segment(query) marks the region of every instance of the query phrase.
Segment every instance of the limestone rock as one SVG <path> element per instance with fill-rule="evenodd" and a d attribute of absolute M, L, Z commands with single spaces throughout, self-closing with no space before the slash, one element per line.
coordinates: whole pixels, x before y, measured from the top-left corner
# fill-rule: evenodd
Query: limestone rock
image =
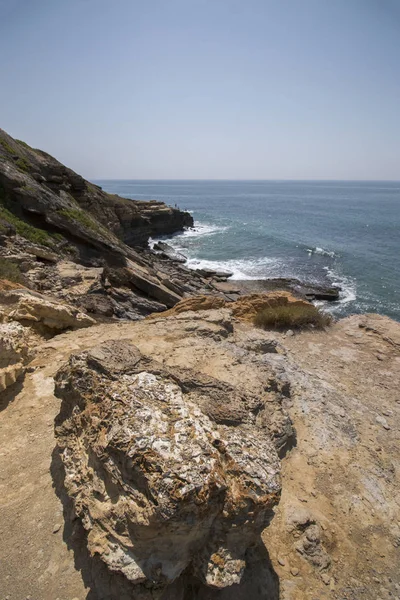
<path fill-rule="evenodd" d="M 5 323 L 0 325 L 0 392 L 4 391 L 7 387 L 13 384 L 24 373 L 24 365 L 33 354 L 32 349 L 29 349 L 28 336 L 28 330 L 18 323 Z"/>
<path fill-rule="evenodd" d="M 163 315 L 174 315 L 188 311 L 195 311 L 206 310 L 225 307 L 229 308 L 233 316 L 243 321 L 252 322 L 257 313 L 265 308 L 282 306 L 286 305 L 309 306 L 307 301 L 294 297 L 291 293 L 283 291 L 274 291 L 241 296 L 237 298 L 234 302 L 227 301 L 222 296 L 197 296 L 183 299 Z"/>
<path fill-rule="evenodd" d="M 185 572 L 211 588 L 220 589 L 239 583 L 245 570 L 247 549 L 259 541 L 260 535 L 272 516 L 272 508 L 278 501 L 280 493 L 279 459 L 268 433 L 259 429 L 251 412 L 253 400 L 237 393 L 230 385 L 186 369 L 168 369 L 142 355 L 136 347 L 122 341 L 111 342 L 74 356 L 56 375 L 56 395 L 62 398 L 61 411 L 56 420 L 56 435 L 66 472 L 65 483 L 68 494 L 73 498 L 75 510 L 88 533 L 89 552 L 98 555 L 111 571 L 121 574 L 135 586 L 136 594 L 146 589 L 157 597 L 157 590 L 165 590 Z"/>
<path fill-rule="evenodd" d="M 94 320 L 74 307 L 57 301 L 53 301 L 38 294 L 23 293 L 18 298 L 16 308 L 8 314 L 10 319 L 24 323 L 39 323 L 51 330 L 56 331 L 61 331 L 69 328 L 74 329 L 91 326 L 96 323 Z"/>
<path fill-rule="evenodd" d="M 243 321 L 252 322 L 257 313 L 266 308 L 274 308 L 280 306 L 292 305 L 293 306 L 309 306 L 308 302 L 295 297 L 291 293 L 283 291 L 278 291 L 274 292 L 246 295 L 239 298 L 236 302 L 232 304 L 232 315 Z"/>
<path fill-rule="evenodd" d="M 198 312 L 196 311 L 215 309 L 221 308 L 225 306 L 226 302 L 222 297 L 214 296 L 197 296 L 189 298 L 186 298 L 177 303 L 173 308 L 163 313 L 163 316 L 176 315 L 184 312 L 191 311 Z"/>

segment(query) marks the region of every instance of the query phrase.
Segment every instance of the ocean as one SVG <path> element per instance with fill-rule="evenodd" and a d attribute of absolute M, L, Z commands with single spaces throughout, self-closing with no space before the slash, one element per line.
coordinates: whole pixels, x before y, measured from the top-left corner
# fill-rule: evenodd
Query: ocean
<path fill-rule="evenodd" d="M 355 313 L 376 312 L 400 321 L 400 182 L 280 181 L 182 181 L 103 180 L 94 182 L 108 192 L 116 193 L 126 198 L 142 200 L 156 199 L 192 212 L 196 228 L 174 236 L 166 241 L 188 258 L 188 266 L 192 268 L 208 267 L 233 272 L 233 279 L 265 279 L 273 277 L 293 277 L 312 283 L 337 284 L 343 288 L 339 302 L 326 304 L 323 308 L 340 317 Z"/>

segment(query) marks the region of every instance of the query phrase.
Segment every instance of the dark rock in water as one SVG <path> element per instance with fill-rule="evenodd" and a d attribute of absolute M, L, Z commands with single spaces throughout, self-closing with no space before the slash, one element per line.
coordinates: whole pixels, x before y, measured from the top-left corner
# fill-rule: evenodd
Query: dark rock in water
<path fill-rule="evenodd" d="M 265 280 L 257 280 L 235 281 L 235 286 L 246 292 L 284 290 L 289 291 L 298 296 L 305 298 L 310 301 L 314 300 L 335 301 L 339 300 L 341 288 L 338 286 L 334 286 L 319 284 L 311 284 L 307 282 L 303 282 L 295 278 L 273 278 Z"/>
<path fill-rule="evenodd" d="M 203 277 L 210 277 L 215 278 L 222 281 L 227 279 L 233 275 L 233 273 L 228 271 L 216 270 L 211 269 L 207 268 L 200 268 L 202 269 L 197 269 L 193 271 Z"/>
<path fill-rule="evenodd" d="M 200 269 L 197 269 L 194 271 L 203 277 L 209 277 L 216 276 L 214 275 L 218 272 L 215 270 L 204 268 Z"/>
<path fill-rule="evenodd" d="M 335 301 L 339 300 L 341 288 L 336 286 L 329 288 L 330 287 L 324 288 L 320 287 L 312 288 L 310 292 L 306 292 L 305 295 L 308 299 L 312 300 L 316 300 Z"/>
<path fill-rule="evenodd" d="M 161 255 L 175 262 L 182 263 L 186 263 L 187 259 L 184 255 L 178 252 L 172 247 L 165 242 L 159 241 L 153 247 L 154 250 L 161 252 Z"/>
<path fill-rule="evenodd" d="M 221 271 L 217 270 L 216 272 L 215 270 L 215 277 L 223 279 L 227 279 L 231 277 L 233 274 L 232 272 L 226 271 Z"/>

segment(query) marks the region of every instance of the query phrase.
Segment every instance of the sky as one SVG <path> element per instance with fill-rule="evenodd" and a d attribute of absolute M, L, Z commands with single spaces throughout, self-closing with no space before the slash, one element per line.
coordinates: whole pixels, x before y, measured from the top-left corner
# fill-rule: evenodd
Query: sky
<path fill-rule="evenodd" d="M 89 179 L 400 179 L 400 0 L 0 0 L 0 126 L 13 136 L 46 151 Z"/>

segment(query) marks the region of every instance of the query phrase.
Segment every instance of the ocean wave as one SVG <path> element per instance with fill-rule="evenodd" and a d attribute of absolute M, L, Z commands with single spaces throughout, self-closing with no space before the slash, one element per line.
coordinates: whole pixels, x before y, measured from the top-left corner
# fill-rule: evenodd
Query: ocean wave
<path fill-rule="evenodd" d="M 307 253 L 311 256 L 315 254 L 318 255 L 328 256 L 332 258 L 334 258 L 336 255 L 334 251 L 329 251 L 323 248 L 319 247 L 314 247 L 316 248 L 308 248 L 306 249 Z"/>
<path fill-rule="evenodd" d="M 263 258 L 245 259 L 232 259 L 219 261 L 213 260 L 205 260 L 194 258 L 189 258 L 186 264 L 186 266 L 192 269 L 211 269 L 217 271 L 226 271 L 232 273 L 232 279 L 239 280 L 267 279 L 275 274 L 272 272 L 280 265 L 280 261 L 274 258 L 262 257 Z"/>
<path fill-rule="evenodd" d="M 204 237 L 210 236 L 228 230 L 230 226 L 221 226 L 204 223 L 198 223 L 192 228 L 186 229 L 173 234 L 162 235 L 155 238 L 150 237 L 148 241 L 149 246 L 152 248 L 157 241 L 162 240 L 177 250 L 186 248 L 186 245 L 180 246 L 180 244 L 185 244 L 185 240 L 193 238 Z"/>
<path fill-rule="evenodd" d="M 179 233 L 174 237 L 179 238 L 191 238 L 203 236 L 207 236 L 214 235 L 220 233 L 229 229 L 229 226 L 221 226 L 204 223 L 197 223 L 193 228 L 187 229 L 180 233 Z"/>
<path fill-rule="evenodd" d="M 354 279 L 338 274 L 335 270 L 328 267 L 324 267 L 327 273 L 328 278 L 332 281 L 333 284 L 337 285 L 341 288 L 340 297 L 338 303 L 340 305 L 344 305 L 356 301 L 357 297 L 357 292 L 356 283 Z M 335 307 L 332 303 L 332 312 L 335 312 Z"/>

